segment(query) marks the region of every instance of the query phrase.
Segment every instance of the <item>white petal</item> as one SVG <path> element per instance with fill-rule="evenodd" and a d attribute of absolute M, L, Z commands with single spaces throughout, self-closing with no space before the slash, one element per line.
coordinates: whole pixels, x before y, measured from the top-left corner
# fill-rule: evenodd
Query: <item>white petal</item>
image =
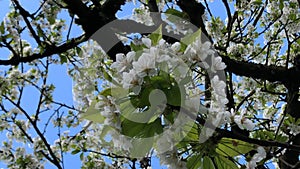
<path fill-rule="evenodd" d="M 136 53 L 133 51 L 131 51 L 126 54 L 126 58 L 128 62 L 132 62 L 134 58 Z"/>
<path fill-rule="evenodd" d="M 123 53 L 119 53 L 117 54 L 116 55 L 116 61 L 118 62 L 122 62 L 125 56 Z"/>
<path fill-rule="evenodd" d="M 150 48 L 151 46 L 151 39 L 147 38 L 142 38 L 142 41 L 145 46 L 146 44 L 146 47 Z"/>
<path fill-rule="evenodd" d="M 174 52 L 178 52 L 180 50 L 181 46 L 182 45 L 178 42 L 175 42 L 171 47 L 171 48 Z"/>
<path fill-rule="evenodd" d="M 236 115 L 234 118 L 234 122 L 237 124 L 240 129 L 244 129 L 244 128 L 241 121 L 242 120 L 242 116 L 240 115 Z"/>
<path fill-rule="evenodd" d="M 247 130 L 252 131 L 253 131 L 253 130 L 255 127 L 255 125 L 252 121 L 248 119 L 244 119 L 243 122 L 243 124 Z"/>

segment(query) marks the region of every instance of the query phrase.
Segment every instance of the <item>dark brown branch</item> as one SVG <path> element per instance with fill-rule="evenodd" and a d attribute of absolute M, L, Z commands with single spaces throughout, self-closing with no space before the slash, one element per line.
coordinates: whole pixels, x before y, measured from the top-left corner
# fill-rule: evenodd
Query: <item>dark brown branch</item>
<path fill-rule="evenodd" d="M 42 53 L 36 53 L 29 56 L 16 59 L 2 60 L 0 60 L 0 65 L 17 65 L 20 63 L 24 63 L 34 61 L 34 60 L 44 58 L 51 55 L 65 52 L 68 50 L 73 48 L 80 44 L 88 39 L 85 35 L 82 35 L 82 36 L 75 38 L 74 38 L 67 42 L 57 47 L 53 46 L 52 48 L 46 48 L 44 52 Z"/>
<path fill-rule="evenodd" d="M 148 3 L 148 5 L 150 12 L 159 12 L 158 6 L 157 5 L 156 0 L 149 0 Z"/>
<path fill-rule="evenodd" d="M 226 70 L 233 73 L 237 75 L 249 77 L 256 79 L 267 80 L 271 82 L 280 82 L 284 84 L 291 83 L 295 84 L 299 86 L 300 84 L 300 76 L 295 76 L 300 74 L 300 71 L 296 70 L 295 68 L 291 68 L 287 70 L 286 69 L 285 67 L 277 66 L 269 65 L 271 66 L 265 66 L 265 65 L 248 62 L 243 61 L 239 61 L 231 59 L 226 56 L 222 56 L 222 60 L 224 61 L 227 66 Z"/>
<path fill-rule="evenodd" d="M 287 99 L 287 104 L 284 114 L 286 114 L 290 115 L 297 120 L 298 119 L 300 118 L 300 102 L 298 101 L 299 97 L 298 92 L 299 94 L 299 86 L 296 86 L 292 84 L 290 84 L 286 87 L 288 88 Z M 281 159 L 287 163 L 280 161 L 280 168 L 286 169 L 290 169 L 289 165 L 290 166 L 297 165 L 297 163 L 299 160 L 300 151 L 297 151 L 297 149 L 288 149 L 285 153 Z M 290 138 L 289 142 L 293 143 L 294 146 L 299 146 L 300 148 L 300 134 L 295 135 L 297 136 L 290 137 Z"/>
<path fill-rule="evenodd" d="M 263 13 L 264 9 L 264 7 L 262 7 L 260 11 L 259 12 L 259 13 L 254 20 L 253 24 L 254 28 L 257 24 Z M 267 5 L 267 0 L 266 3 Z M 265 6 L 266 6 L 266 5 L 265 4 Z"/>
<path fill-rule="evenodd" d="M 12 104 L 18 108 L 25 116 L 29 121 L 30 123 L 33 127 L 35 131 L 41 139 L 43 142 L 46 148 L 50 155 L 51 155 L 52 159 L 49 158 L 48 160 L 55 165 L 58 169 L 62 169 L 58 158 L 52 150 L 47 140 L 44 136 L 39 129 L 37 125 L 27 112 L 19 105 L 18 105 L 12 100 L 8 97 L 6 96 L 2 96 L 6 99 Z"/>
<path fill-rule="evenodd" d="M 40 91 L 40 94 L 38 104 L 35 115 L 35 119 L 34 120 L 35 124 L 36 124 L 39 118 L 39 114 L 42 112 L 40 110 L 44 101 L 43 100 L 44 96 L 46 92 L 46 87 L 42 87 Z M 49 65 L 49 61 L 47 57 L 45 68 L 45 76 L 44 76 L 42 81 L 43 85 L 41 86 L 46 86 L 47 82 L 48 73 Z"/>
<path fill-rule="evenodd" d="M 20 13 L 22 16 L 29 30 L 36 42 L 40 45 L 42 45 L 42 43 L 39 37 L 36 33 L 27 17 L 31 17 L 30 13 L 23 8 L 19 3 L 17 0 L 12 1 L 15 3 L 16 7 L 20 12 Z"/>
<path fill-rule="evenodd" d="M 234 134 L 236 133 L 226 130 L 217 128 L 216 131 L 218 134 L 219 132 L 220 137 L 223 137 L 235 139 L 247 142 L 249 143 L 258 145 L 266 147 L 279 147 L 286 148 L 290 150 L 297 151 L 295 152 L 300 152 L 300 147 L 299 145 L 295 145 L 287 143 L 285 143 L 274 141 L 260 140 L 252 138 L 247 137 L 239 134 Z"/>
<path fill-rule="evenodd" d="M 194 0 L 178 0 L 177 3 L 180 8 L 186 13 L 188 14 L 190 18 L 190 22 L 199 28 L 201 28 L 202 31 L 208 38 L 209 36 L 205 28 L 204 22 L 203 21 L 202 16 L 205 12 L 205 8 L 201 3 L 197 2 Z"/>
<path fill-rule="evenodd" d="M 243 98 L 243 99 L 238 105 L 236 109 L 237 112 L 241 106 L 242 106 L 244 102 L 248 100 L 248 98 L 249 98 L 253 95 L 255 94 L 255 90 L 252 90 L 248 95 Z"/>
<path fill-rule="evenodd" d="M 300 152 L 300 145 L 295 145 L 288 143 L 284 143 L 276 141 L 261 140 L 259 139 L 252 138 L 242 135 L 242 134 L 231 131 L 229 131 L 226 129 L 216 128 L 214 125 L 202 118 L 198 117 L 194 114 L 185 109 L 181 108 L 180 111 L 182 111 L 186 115 L 192 119 L 196 119 L 196 120 L 199 124 L 204 126 L 208 128 L 215 129 L 215 132 L 219 133 L 217 137 L 220 139 L 224 137 L 226 138 L 230 138 L 239 140 L 244 141 L 249 143 L 267 147 L 279 147 L 286 148 L 293 151 Z M 173 107 L 173 108 L 178 109 L 177 107 Z"/>
<path fill-rule="evenodd" d="M 228 23 L 227 27 L 229 27 L 229 24 L 233 23 L 232 22 L 232 18 L 230 8 L 228 3 L 227 0 L 222 0 L 222 2 L 223 2 L 226 9 L 226 11 L 228 19 Z"/>
<path fill-rule="evenodd" d="M 101 8 L 100 0 L 91 0 L 93 4 L 96 8 Z"/>
<path fill-rule="evenodd" d="M 126 1 L 127 0 L 106 0 L 104 4 L 102 5 L 101 10 L 100 12 L 104 14 L 105 16 L 111 20 L 116 19 L 115 14 L 116 14 L 118 10 L 120 10 L 121 5 L 124 5 Z"/>

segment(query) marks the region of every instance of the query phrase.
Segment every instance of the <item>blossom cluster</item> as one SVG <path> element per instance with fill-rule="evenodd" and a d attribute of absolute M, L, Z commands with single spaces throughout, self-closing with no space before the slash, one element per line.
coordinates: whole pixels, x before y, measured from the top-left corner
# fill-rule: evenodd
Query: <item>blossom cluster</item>
<path fill-rule="evenodd" d="M 141 50 L 128 52 L 127 54 L 120 53 L 116 55 L 116 61 L 111 63 L 108 75 L 112 77 L 113 82 L 111 87 L 113 91 L 115 87 L 119 86 L 128 91 L 127 97 L 143 95 L 143 86 L 147 81 L 148 78 L 157 77 L 163 72 L 165 72 L 176 80 L 178 83 L 183 80 L 188 76 L 194 76 L 197 74 L 192 70 L 203 69 L 210 72 L 214 76 L 211 80 L 214 97 L 211 105 L 215 105 L 208 110 L 211 117 L 212 115 L 213 123 L 216 127 L 229 122 L 227 119 L 231 117 L 225 117 L 225 105 L 227 102 L 225 89 L 226 87 L 225 83 L 218 75 L 218 73 L 226 68 L 226 65 L 222 62 L 222 58 L 218 56 L 215 57 L 215 53 L 210 43 L 208 42 L 202 42 L 201 37 L 198 35 L 192 43 L 185 46 L 183 43 L 177 42 L 173 44 L 167 43 L 163 38 L 156 41 L 148 37 L 141 38 L 140 43 L 133 44 L 142 46 Z M 104 117 L 104 125 L 109 125 L 115 129 L 108 133 L 113 138 L 114 146 L 119 147 L 124 150 L 130 150 L 131 146 L 132 146 L 127 138 L 115 132 L 122 132 L 121 122 L 122 112 L 118 103 L 125 96 L 119 96 L 118 94 L 104 95 L 100 93 L 97 100 L 96 109 L 100 110 L 101 117 Z M 197 115 L 199 109 L 200 97 L 193 99 L 191 98 L 200 93 L 198 87 L 191 87 L 193 86 L 197 86 L 196 81 L 191 80 L 183 86 L 186 92 L 181 94 L 186 102 L 185 103 L 191 106 Z M 159 139 L 158 142 L 160 141 L 169 145 L 174 148 L 178 140 L 174 139 L 174 135 L 171 133 L 169 134 L 164 134 L 164 139 Z M 136 107 L 133 113 L 141 113 L 145 110 Z M 178 161 L 178 165 L 182 167 L 184 165 L 175 155 L 173 160 Z M 164 153 L 160 147 L 164 144 L 157 143 L 158 147 L 157 152 Z M 168 158 L 167 163 L 171 164 L 172 159 Z M 183 123 L 176 121 L 173 125 L 177 125 L 175 123 Z M 166 130 L 165 132 L 171 132 L 170 130 Z M 212 132 L 206 136 L 211 136 Z M 104 89 L 108 87 L 104 85 Z"/>

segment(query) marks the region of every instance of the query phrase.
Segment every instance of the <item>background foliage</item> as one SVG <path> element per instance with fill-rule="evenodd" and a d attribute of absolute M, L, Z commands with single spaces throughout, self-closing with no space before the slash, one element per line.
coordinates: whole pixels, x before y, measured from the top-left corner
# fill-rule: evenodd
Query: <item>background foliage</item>
<path fill-rule="evenodd" d="M 218 1 L 214 2 L 190 0 L 143 0 L 134 2 L 122 0 L 46 0 L 31 2 L 38 4 L 36 8 L 26 8 L 23 1 L 11 0 L 10 9 L 0 24 L 0 46 L 2 52 L 0 58 L 0 105 L 1 119 L 0 126 L 2 143 L 0 153 L 0 159 L 10 168 L 41 168 L 50 164 L 58 168 L 65 168 L 71 155 L 81 160 L 81 168 L 151 168 L 151 159 L 158 158 L 161 164 L 173 168 L 266 168 L 273 167 L 287 169 L 300 168 L 299 156 L 300 148 L 300 108 L 299 97 L 300 75 L 300 27 L 299 0 L 256 0 Z M 200 99 L 192 102 L 203 107 L 193 114 L 196 120 L 188 124 L 189 129 L 184 131 L 184 136 L 171 134 L 151 145 L 132 144 L 125 136 L 140 138 L 155 136 L 174 124 L 183 100 L 197 93 L 201 95 Z M 52 96 L 56 89 L 55 83 L 49 80 L 49 74 L 57 69 L 59 64 L 66 67 L 69 75 L 73 80 L 74 105 L 65 99 L 56 99 Z M 120 117 L 121 111 L 131 115 L 137 108 L 141 114 L 147 112 L 153 104 L 149 100 L 149 93 L 158 88 L 164 92 L 167 105 L 162 111 L 154 112 L 147 123 L 137 123 Z M 103 39 L 96 42 L 89 39 L 98 29 L 114 20 L 142 26 L 150 32 L 139 35 L 135 27 L 125 27 L 109 39 Z M 200 68 L 215 51 L 216 55 L 209 64 L 209 71 L 214 72 L 225 70 L 226 83 L 218 77 L 208 78 L 207 70 Z M 130 19 L 120 19 L 115 16 L 123 5 L 137 3 Z M 176 16 L 187 20 L 198 28 L 190 31 L 185 23 L 171 17 L 158 18 L 149 12 L 159 12 L 168 16 Z M 181 72 L 172 66 L 181 64 L 175 56 L 179 56 L 190 69 L 188 76 L 181 77 Z M 109 50 L 105 48 L 105 44 L 114 39 L 122 40 Z M 208 121 L 216 127 L 215 131 L 205 130 L 203 124 Z M 137 158 L 132 156 L 131 150 L 142 151 L 146 156 Z M 164 36 L 167 31 L 182 38 L 176 39 Z M 172 149 L 159 154 L 159 147 L 167 147 L 171 145 Z M 204 142 L 200 142 L 204 135 L 210 137 Z M 209 39 L 205 42 L 200 40 L 205 35 Z M 74 33 L 73 29 L 80 30 L 80 33 Z M 132 103 L 133 107 L 128 107 L 127 102 Z M 224 13 L 217 14 L 221 8 Z M 211 51 L 210 44 L 216 49 Z M 214 109 L 210 108 L 211 104 L 215 104 Z M 120 102 L 124 98 L 128 99 Z"/>

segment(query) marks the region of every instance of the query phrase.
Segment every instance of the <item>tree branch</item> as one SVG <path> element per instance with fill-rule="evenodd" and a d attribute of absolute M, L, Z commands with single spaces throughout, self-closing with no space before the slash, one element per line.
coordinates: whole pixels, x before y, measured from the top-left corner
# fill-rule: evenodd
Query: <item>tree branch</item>
<path fill-rule="evenodd" d="M 47 151 L 48 151 L 52 158 L 53 159 L 49 158 L 49 159 L 47 158 L 50 162 L 54 164 L 58 169 L 62 169 L 62 168 L 58 159 L 58 158 L 52 150 L 47 140 L 44 136 L 39 129 L 37 125 L 27 112 L 19 105 L 18 105 L 12 100 L 8 97 L 6 96 L 2 96 L 6 99 L 12 104 L 18 108 L 25 116 L 29 121 L 38 135 L 41 139 L 46 147 Z"/>
<path fill-rule="evenodd" d="M 277 66 L 270 65 L 270 66 L 243 61 L 238 61 L 230 58 L 226 56 L 222 56 L 222 60 L 224 61 L 227 66 L 226 70 L 233 73 L 237 75 L 244 76 L 256 79 L 267 80 L 271 82 L 280 82 L 286 85 L 290 83 L 294 84 L 298 86 L 300 85 L 300 76 L 294 76 L 300 73 L 300 71 L 295 68 L 286 69 L 285 67 Z"/>
<path fill-rule="evenodd" d="M 217 132 L 220 134 L 220 137 L 223 137 L 235 139 L 247 142 L 253 144 L 254 144 L 266 147 L 278 147 L 287 148 L 287 149 L 295 151 L 300 152 L 300 147 L 299 145 L 295 145 L 287 143 L 285 143 L 274 141 L 260 140 L 252 138 L 247 137 L 239 134 L 234 134 L 236 133 L 223 129 L 221 129 L 217 128 L 216 131 Z"/>
<path fill-rule="evenodd" d="M 36 53 L 29 56 L 16 59 L 2 60 L 0 60 L 0 65 L 17 65 L 20 63 L 24 63 L 33 61 L 37 59 L 41 59 L 45 57 L 60 53 L 66 52 L 66 51 L 75 47 L 88 39 L 85 35 L 83 35 L 76 38 L 74 38 L 67 42 L 59 46 L 52 46 L 50 49 L 49 47 L 45 49 L 45 51 L 41 53 Z"/>

